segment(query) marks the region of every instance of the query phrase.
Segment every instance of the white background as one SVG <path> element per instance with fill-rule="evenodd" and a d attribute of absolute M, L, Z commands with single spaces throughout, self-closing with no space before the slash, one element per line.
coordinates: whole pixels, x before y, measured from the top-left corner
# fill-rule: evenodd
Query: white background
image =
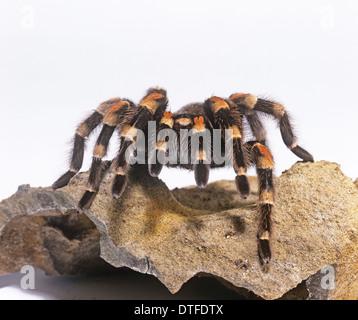
<path fill-rule="evenodd" d="M 188 102 L 202 101 L 212 95 L 227 97 L 234 92 L 250 93 L 275 99 L 284 104 L 293 116 L 299 144 L 311 152 L 316 160 L 326 160 L 339 163 L 344 173 L 353 179 L 358 178 L 356 129 L 358 116 L 358 107 L 355 99 L 358 70 L 358 2 L 354 0 L 235 1 L 155 0 L 150 1 L 38 0 L 17 1 L 1 0 L 0 5 L 0 92 L 1 120 L 0 200 L 14 193 L 20 184 L 29 184 L 34 187 L 51 185 L 68 167 L 68 159 L 75 128 L 100 102 L 116 96 L 132 98 L 136 103 L 150 86 L 158 85 L 167 88 L 171 110 L 175 111 Z M 300 160 L 285 147 L 275 123 L 267 120 L 269 144 L 275 157 L 277 175 Z M 165 169 L 160 176 L 171 188 L 194 184 L 193 174 L 182 171 Z M 221 169 L 211 173 L 210 181 L 234 178 L 233 169 Z M 89 168 L 94 136 L 88 146 L 83 171 Z M 116 152 L 116 143 L 112 143 L 110 156 Z"/>

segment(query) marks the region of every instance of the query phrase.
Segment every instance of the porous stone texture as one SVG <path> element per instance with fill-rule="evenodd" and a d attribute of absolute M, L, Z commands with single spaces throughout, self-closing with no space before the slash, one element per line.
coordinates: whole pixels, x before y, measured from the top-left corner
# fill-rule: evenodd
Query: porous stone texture
<path fill-rule="evenodd" d="M 25 264 L 40 268 L 50 275 L 87 273 L 113 269 L 110 265 L 100 258 L 99 233 L 96 227 L 85 214 L 78 214 L 74 208 L 75 204 L 72 198 L 60 191 L 54 191 L 50 188 L 32 188 L 28 185 L 22 185 L 14 195 L 0 203 L 0 274 L 13 273 L 19 271 Z"/>
<path fill-rule="evenodd" d="M 203 190 L 194 187 L 170 191 L 162 181 L 149 176 L 146 169 L 138 168 L 132 172 L 129 185 L 119 202 L 110 197 L 110 176 L 106 179 L 98 196 L 87 214 L 96 225 L 101 234 L 101 256 L 109 263 L 117 267 L 126 266 L 143 273 L 153 274 L 173 293 L 177 292 L 185 282 L 197 274 L 213 275 L 239 288 L 244 288 L 265 299 L 278 299 L 311 276 L 325 276 L 319 272 L 325 266 L 334 266 L 334 289 L 325 292 L 325 299 L 356 298 L 358 294 L 357 266 L 358 254 L 357 246 L 358 224 L 358 193 L 352 181 L 341 172 L 339 165 L 327 162 L 298 163 L 276 180 L 277 193 L 273 225 L 274 233 L 272 241 L 273 258 L 268 269 L 262 267 L 258 261 L 256 236 L 258 221 L 256 204 L 257 190 L 255 184 L 250 198 L 245 201 L 239 199 L 233 181 L 221 181 L 213 183 Z M 78 186 L 73 184 L 67 187 L 69 193 L 78 201 L 80 194 Z M 309 289 L 313 281 L 308 281 L 307 298 L 316 296 Z"/>
<path fill-rule="evenodd" d="M 140 272 L 154 275 L 173 293 L 177 292 L 186 281 L 197 275 L 212 276 L 250 298 L 277 299 L 358 299 L 358 191 L 353 181 L 342 173 L 338 164 L 322 161 L 313 163 L 297 163 L 279 177 L 275 178 L 277 193 L 273 217 L 272 260 L 267 268 L 260 264 L 257 254 L 257 242 L 256 235 L 258 226 L 256 177 L 251 177 L 252 192 L 247 200 L 242 200 L 237 194 L 234 181 L 220 181 L 209 184 L 205 189 L 190 187 L 170 191 L 160 179 L 150 177 L 145 167 L 134 167 L 130 175 L 130 182 L 121 198 L 117 201 L 110 196 L 111 174 L 105 177 L 98 194 L 90 209 L 86 213 L 97 229 L 91 224 L 77 232 L 75 236 L 66 236 L 64 221 L 73 221 L 72 228 L 82 219 L 86 218 L 83 214 L 77 215 L 74 208 L 83 193 L 87 178 L 87 173 L 79 174 L 67 187 L 54 192 L 48 188 L 35 190 L 42 191 L 53 201 L 35 214 L 22 205 L 11 211 L 8 205 L 4 210 L 4 200 L 0 205 L 0 218 L 3 222 L 0 241 L 1 256 L 6 255 L 25 262 L 21 257 L 26 254 L 34 260 L 38 256 L 48 258 L 52 263 L 50 267 L 38 262 L 38 266 L 46 270 L 59 272 L 61 264 L 76 265 L 78 271 L 81 264 L 73 262 L 76 250 L 84 257 L 91 255 L 91 261 L 97 261 L 96 250 L 88 250 L 84 235 L 100 236 L 100 255 L 110 265 L 117 267 L 127 267 Z M 35 230 L 30 238 L 33 242 L 25 241 L 20 234 L 6 232 L 10 224 L 25 218 L 21 234 Z M 65 236 L 64 244 L 49 235 L 58 232 Z M 34 187 L 27 190 L 19 190 L 16 196 L 22 199 L 21 193 L 33 193 Z M 68 250 L 73 240 L 77 240 L 75 250 Z M 11 269 L 0 262 L 0 272 Z M 16 239 L 16 243 L 4 250 L 4 242 L 8 245 Z M 51 214 L 55 214 L 57 223 L 51 223 Z M 18 243 L 21 250 L 16 254 Z M 74 254 L 66 256 L 63 252 Z M 172 174 L 181 174 L 177 170 Z"/>

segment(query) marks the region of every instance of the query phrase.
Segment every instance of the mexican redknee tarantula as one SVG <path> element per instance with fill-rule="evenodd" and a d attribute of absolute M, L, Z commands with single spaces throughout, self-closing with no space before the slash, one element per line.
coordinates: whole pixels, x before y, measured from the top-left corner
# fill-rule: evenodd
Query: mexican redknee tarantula
<path fill-rule="evenodd" d="M 210 168 L 222 167 L 231 164 L 236 174 L 235 181 L 238 193 L 243 198 L 247 198 L 250 189 L 246 173 L 248 167 L 252 165 L 256 167 L 259 189 L 258 211 L 260 219 L 258 233 L 258 252 L 261 263 L 267 264 L 271 258 L 270 241 L 271 231 L 271 215 L 273 211 L 274 199 L 273 169 L 274 163 L 271 152 L 265 144 L 266 132 L 260 119 L 260 115 L 265 114 L 273 117 L 278 123 L 284 143 L 292 152 L 305 161 L 313 161 L 312 155 L 297 144 L 286 109 L 281 104 L 249 94 L 236 93 L 225 99 L 213 96 L 202 103 L 194 103 L 186 105 L 173 114 L 167 110 L 168 102 L 166 91 L 157 87 L 149 89 L 137 106 L 130 99 L 116 98 L 104 102 L 85 120 L 77 128 L 74 139 L 74 144 L 70 169 L 53 184 L 54 189 L 66 186 L 72 177 L 78 173 L 83 163 L 85 140 L 98 125 L 103 124 L 93 152 L 93 159 L 86 189 L 78 205 L 78 212 L 88 209 L 96 196 L 104 173 L 110 167 L 115 174 L 112 186 L 112 195 L 118 199 L 124 191 L 128 180 L 127 175 L 131 166 L 130 155 L 135 158 L 141 151 L 139 147 L 131 152 L 127 151 L 138 142 L 139 133 L 144 132 L 145 143 L 144 145 L 145 159 L 142 163 L 147 164 L 150 175 L 157 177 L 164 165 L 171 167 L 179 167 L 194 171 L 197 187 L 204 188 L 208 181 Z M 120 147 L 117 156 L 111 161 L 104 161 L 110 139 L 116 129 L 120 138 Z M 244 142 L 244 117 L 255 140 Z M 179 138 L 172 142 L 167 131 L 164 139 L 158 140 L 160 133 L 169 129 Z M 154 126 L 155 142 L 151 152 L 149 147 L 150 125 Z M 215 150 L 215 134 L 218 130 L 219 151 Z M 170 152 L 172 161 L 158 161 L 167 158 Z M 195 151 L 193 140 L 196 136 L 198 143 Z M 226 161 L 216 161 L 219 155 Z M 214 137 L 208 140 L 207 136 Z"/>

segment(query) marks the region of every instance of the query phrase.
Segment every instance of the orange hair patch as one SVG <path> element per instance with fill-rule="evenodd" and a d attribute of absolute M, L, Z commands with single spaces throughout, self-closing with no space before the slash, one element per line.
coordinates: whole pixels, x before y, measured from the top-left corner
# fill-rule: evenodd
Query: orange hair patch
<path fill-rule="evenodd" d="M 199 116 L 194 118 L 194 122 L 195 124 L 193 128 L 194 132 L 201 132 L 205 130 L 205 126 L 204 119 L 202 116 Z"/>
<path fill-rule="evenodd" d="M 125 101 L 123 101 L 118 103 L 117 103 L 112 107 L 111 108 L 108 112 L 109 113 L 113 113 L 117 111 L 123 107 L 124 106 L 129 106 L 129 102 Z"/>
<path fill-rule="evenodd" d="M 109 102 L 109 103 L 117 101 L 122 99 L 118 97 L 116 98 L 109 99 L 109 100 L 105 102 Z"/>
<path fill-rule="evenodd" d="M 104 123 L 111 126 L 115 126 L 118 125 L 119 118 L 119 114 L 117 114 L 115 113 L 123 107 L 126 106 L 130 106 L 129 102 L 125 101 L 121 101 L 123 102 L 116 103 L 107 113 L 104 117 L 103 120 Z"/>
<path fill-rule="evenodd" d="M 215 96 L 208 99 L 213 102 L 212 107 L 213 112 L 215 113 L 221 109 L 229 109 L 229 106 L 225 100 L 219 97 L 218 97 Z"/>
<path fill-rule="evenodd" d="M 214 96 L 208 99 L 214 102 L 224 102 L 224 99 L 223 99 L 219 97 Z"/>
<path fill-rule="evenodd" d="M 247 95 L 248 94 L 240 93 L 238 94 L 233 94 L 230 98 L 230 99 L 241 98 Z"/>
<path fill-rule="evenodd" d="M 159 104 L 158 100 L 163 98 L 165 97 L 161 94 L 157 93 L 152 93 L 147 96 L 141 101 L 140 106 L 147 108 L 153 115 L 154 113 L 159 105 Z"/>
<path fill-rule="evenodd" d="M 204 123 L 204 118 L 201 116 L 197 117 L 194 118 L 194 122 L 196 125 L 200 125 Z"/>
<path fill-rule="evenodd" d="M 173 117 L 173 113 L 168 111 L 165 111 L 163 114 L 164 117 L 167 118 L 172 118 Z"/>
<path fill-rule="evenodd" d="M 262 156 L 267 159 L 270 163 L 273 163 L 273 159 L 271 154 L 267 147 L 261 144 L 255 144 L 255 148 L 256 146 L 259 150 Z"/>
<path fill-rule="evenodd" d="M 156 93 L 151 93 L 142 100 L 142 103 L 145 103 L 149 101 L 154 100 L 160 99 L 164 97 L 162 94 Z"/>

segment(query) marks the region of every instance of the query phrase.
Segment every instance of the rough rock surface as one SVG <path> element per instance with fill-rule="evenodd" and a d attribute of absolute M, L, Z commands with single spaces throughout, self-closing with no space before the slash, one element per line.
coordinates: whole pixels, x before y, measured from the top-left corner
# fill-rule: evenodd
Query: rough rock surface
<path fill-rule="evenodd" d="M 73 274 L 99 271 L 112 268 L 100 258 L 99 233 L 95 226 L 85 214 L 78 214 L 74 207 L 74 203 L 72 199 L 62 192 L 53 192 L 51 188 L 32 188 L 28 185 L 22 185 L 14 195 L 0 203 L 0 274 L 12 273 L 21 270 L 21 267 L 28 264 L 43 270 L 49 275 L 68 274 Z"/>
<path fill-rule="evenodd" d="M 173 293 L 177 292 L 185 282 L 195 275 L 208 275 L 216 277 L 228 285 L 251 298 L 278 299 L 358 299 L 358 191 L 353 181 L 344 175 L 337 164 L 321 161 L 314 163 L 297 163 L 289 170 L 276 179 L 277 191 L 275 210 L 273 217 L 272 259 L 269 268 L 263 268 L 258 261 L 256 237 L 258 218 L 256 210 L 257 189 L 255 183 L 255 178 L 251 178 L 252 193 L 246 201 L 238 197 L 233 180 L 214 182 L 202 190 L 192 187 L 170 191 L 162 181 L 151 177 L 139 167 L 132 171 L 129 184 L 120 201 L 110 197 L 111 175 L 106 176 L 91 209 L 85 212 L 100 232 L 101 257 L 111 265 L 118 267 L 125 266 L 140 272 L 154 275 Z M 30 260 L 40 261 L 37 266 L 50 273 L 60 272 L 64 261 L 78 271 L 82 262 L 88 259 L 93 262 L 92 266 L 109 267 L 98 259 L 98 232 L 83 214 L 76 215 L 74 208 L 82 193 L 87 179 L 87 174 L 79 174 L 67 187 L 54 192 L 47 188 L 37 190 L 47 195 L 50 205 L 39 205 L 38 212 L 28 211 L 25 205 L 18 205 L 15 210 L 10 210 L 9 198 L 0 203 L 0 220 L 4 225 L 0 237 L 0 254 L 21 260 L 17 265 Z M 0 261 L 0 273 L 17 271 L 8 260 L 7 265 Z M 22 227 L 28 240 L 24 241 L 24 232 L 16 234 L 16 227 L 10 228 L 11 224 L 20 223 L 23 218 Z M 21 200 L 24 195 L 34 192 L 33 188 L 14 194 Z M 40 264 L 45 255 L 51 262 L 50 266 Z M 61 234 L 62 243 L 58 238 L 49 236 L 56 232 Z M 75 232 L 66 233 L 69 223 Z"/>

